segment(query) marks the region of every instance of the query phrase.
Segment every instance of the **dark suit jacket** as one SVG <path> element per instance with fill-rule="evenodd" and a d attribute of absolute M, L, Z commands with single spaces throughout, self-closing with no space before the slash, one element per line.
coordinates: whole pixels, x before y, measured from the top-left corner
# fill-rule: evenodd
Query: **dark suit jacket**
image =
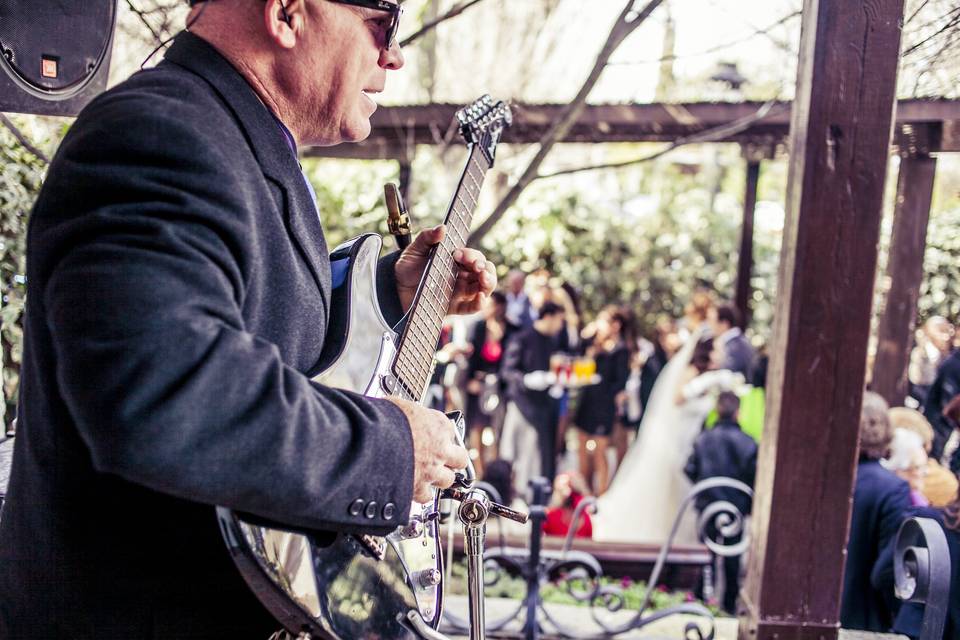
<path fill-rule="evenodd" d="M 954 396 L 960 393 L 960 350 L 956 350 L 945 359 L 939 367 L 934 381 L 927 394 L 923 410 L 925 416 L 934 428 L 935 435 L 930 456 L 939 460 L 954 427 L 950 420 L 942 414 L 944 408 Z M 960 459 L 956 454 L 950 464 L 951 470 L 958 473 L 958 463 Z"/>
<path fill-rule="evenodd" d="M 878 461 L 862 460 L 857 469 L 845 568 L 840 620 L 842 628 L 886 633 L 891 627 L 897 606 L 894 595 L 892 569 L 887 573 L 886 564 L 881 559 L 881 554 L 894 538 L 910 504 L 909 484 L 881 466 Z"/>
<path fill-rule="evenodd" d="M 724 360 L 722 368 L 743 374 L 749 383 L 756 354 L 754 349 L 747 338 L 741 333 L 732 337 L 723 345 L 724 355 Z"/>
<path fill-rule="evenodd" d="M 297 162 L 276 121 L 233 67 L 201 39 L 184 33 L 156 69 L 143 72 L 94 101 L 77 120 L 60 147 L 32 215 L 28 237 L 28 293 L 19 426 L 12 477 L 0 533 L 0 638 L 265 638 L 277 627 L 246 587 L 223 546 L 212 506 L 218 504 L 301 527 L 386 533 L 407 517 L 412 495 L 413 445 L 405 417 L 392 403 L 319 386 L 307 377 L 317 372 L 329 314 L 331 274 L 321 223 Z M 392 519 L 351 514 L 348 507 L 357 499 L 397 505 Z"/>
<path fill-rule="evenodd" d="M 549 396 L 548 390 L 538 390 L 528 389 L 523 382 L 524 375 L 534 371 L 550 371 L 550 356 L 557 351 L 557 337 L 544 335 L 531 326 L 513 335 L 507 343 L 501 367 L 501 375 L 508 387 L 508 398 L 515 403 L 526 419 L 544 433 L 550 432 L 549 426 L 554 418 L 556 401 Z"/>
<path fill-rule="evenodd" d="M 693 450 L 686 464 L 684 471 L 693 484 L 712 477 L 726 477 L 738 480 L 752 487 L 755 479 L 758 449 L 756 442 L 749 436 L 744 433 L 737 422 L 721 420 L 712 428 L 700 434 L 694 442 Z M 696 509 L 703 511 L 712 501 L 725 500 L 734 504 L 745 516 L 751 512 L 752 502 L 751 497 L 738 490 L 729 488 L 716 488 L 704 492 L 696 498 Z"/>

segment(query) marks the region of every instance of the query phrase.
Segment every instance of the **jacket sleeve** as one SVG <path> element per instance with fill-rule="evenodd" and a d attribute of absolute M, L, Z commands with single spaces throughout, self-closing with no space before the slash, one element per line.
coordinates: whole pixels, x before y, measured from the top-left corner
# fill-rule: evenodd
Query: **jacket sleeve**
<path fill-rule="evenodd" d="M 700 472 L 699 471 L 699 442 L 695 442 L 691 453 L 684 468 L 684 472 L 687 478 L 694 484 L 699 481 Z"/>
<path fill-rule="evenodd" d="M 612 388 L 616 393 L 624 390 L 627 381 L 629 377 L 630 369 L 630 354 L 628 349 L 619 349 L 615 355 L 615 377 L 612 383 Z"/>
<path fill-rule="evenodd" d="M 508 342 L 501 367 L 501 376 L 507 383 L 515 386 L 520 389 L 523 384 L 523 376 L 526 373 L 523 366 L 523 348 L 522 333 L 512 335 Z"/>
<path fill-rule="evenodd" d="M 746 454 L 744 460 L 743 477 L 745 483 L 754 488 L 757 468 L 758 449 L 757 445 L 751 440 L 747 443 Z"/>
<path fill-rule="evenodd" d="M 54 348 L 57 381 L 65 404 L 97 470 L 183 499 L 228 507 L 297 527 L 387 532 L 406 516 L 412 499 L 413 446 L 407 419 L 391 402 L 319 385 L 285 362 L 277 346 L 246 327 L 242 312 L 246 284 L 253 268 L 251 190 L 215 139 L 206 140 L 182 117 L 150 111 L 149 126 L 129 115 L 133 109 L 112 110 L 103 105 L 65 140 L 45 192 L 72 194 L 72 201 L 38 203 L 45 214 L 32 221 L 34 245 L 43 245 L 44 263 L 36 267 L 42 304 Z M 372 519 L 349 508 L 359 500 L 374 505 Z M 383 505 L 394 504 L 392 517 L 385 517 Z"/>
<path fill-rule="evenodd" d="M 883 500 L 877 513 L 877 537 L 879 554 L 872 567 L 870 576 L 873 587 L 881 593 L 892 609 L 896 607 L 894 594 L 893 547 L 898 529 L 911 509 L 910 491 L 909 486 L 905 481 L 900 481 L 896 486 Z"/>

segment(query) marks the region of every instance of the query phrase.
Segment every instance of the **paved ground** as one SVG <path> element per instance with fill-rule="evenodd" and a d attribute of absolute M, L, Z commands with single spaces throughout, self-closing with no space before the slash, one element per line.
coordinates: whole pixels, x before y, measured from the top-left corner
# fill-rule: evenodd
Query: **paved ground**
<path fill-rule="evenodd" d="M 628 632 L 615 637 L 619 639 L 630 640 L 638 638 L 657 638 L 681 640 L 685 638 L 684 631 L 688 623 L 699 623 L 702 629 L 706 631 L 701 618 L 684 615 L 675 615 L 652 623 L 638 630 Z M 552 604 L 547 606 L 551 615 L 575 632 L 584 635 L 598 633 L 598 628 L 585 608 Z M 489 598 L 485 601 L 488 620 L 507 615 L 517 607 L 516 601 L 500 599 Z M 715 640 L 736 640 L 738 624 L 736 618 L 717 618 L 715 622 Z M 907 640 L 905 636 L 867 633 L 841 630 L 840 640 Z M 466 617 L 466 598 L 462 596 L 448 596 L 446 607 L 463 617 Z M 520 637 L 519 632 L 522 628 L 522 613 L 515 621 L 504 628 L 509 631 L 513 631 L 515 637 Z M 449 634 L 452 639 L 465 640 L 468 636 Z M 630 612 L 623 612 L 618 619 L 623 620 L 630 618 Z M 544 640 L 557 637 L 548 633 L 543 636 Z M 548 631 L 553 631 L 552 627 L 544 625 Z"/>
<path fill-rule="evenodd" d="M 676 615 L 652 623 L 640 629 L 625 633 L 616 637 L 628 640 L 638 638 L 665 638 L 684 639 L 685 625 L 698 620 L 703 630 L 707 630 L 703 623 L 703 619 L 685 615 Z M 579 635 L 599 634 L 600 629 L 592 619 L 588 609 L 573 606 L 549 604 L 547 608 L 551 616 L 563 625 Z M 517 605 L 516 601 L 492 598 L 487 598 L 486 603 L 487 620 L 504 617 L 515 609 Z M 715 640 L 736 640 L 737 621 L 733 618 L 717 618 Z M 465 617 L 466 611 L 466 598 L 462 596 L 448 596 L 446 606 L 455 613 Z M 633 616 L 633 612 L 620 612 L 609 619 L 605 618 L 609 623 L 615 624 L 624 622 Z M 518 634 L 522 628 L 523 614 L 506 626 L 505 630 Z M 558 637 L 549 633 L 555 630 L 548 622 L 542 626 L 548 631 L 543 638 Z M 466 636 L 451 635 L 452 638 L 466 638 Z"/>

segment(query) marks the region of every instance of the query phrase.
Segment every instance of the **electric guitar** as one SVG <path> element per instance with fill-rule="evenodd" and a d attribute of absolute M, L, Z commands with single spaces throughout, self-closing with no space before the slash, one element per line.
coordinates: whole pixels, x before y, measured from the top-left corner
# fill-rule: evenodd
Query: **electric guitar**
<path fill-rule="evenodd" d="M 322 532 L 304 533 L 257 520 L 219 506 L 216 512 L 225 541 L 248 586 L 293 637 L 331 640 L 433 638 L 441 617 L 443 564 L 438 526 L 438 495 L 431 503 L 411 505 L 410 520 L 385 537 Z M 374 397 L 394 396 L 422 403 L 431 377 L 442 323 L 451 299 L 458 270 L 452 253 L 465 246 L 485 174 L 493 164 L 497 143 L 512 118 L 509 106 L 485 96 L 456 114 L 470 154 L 445 218 L 447 230 L 444 239 L 433 251 L 399 337 L 384 319 L 377 300 L 375 275 L 383 240 L 375 234 L 365 234 L 338 247 L 330 258 L 351 258 L 345 285 L 336 288 L 331 307 L 339 317 L 331 319 L 330 339 L 336 339 L 328 367 L 314 378 L 317 382 Z"/>

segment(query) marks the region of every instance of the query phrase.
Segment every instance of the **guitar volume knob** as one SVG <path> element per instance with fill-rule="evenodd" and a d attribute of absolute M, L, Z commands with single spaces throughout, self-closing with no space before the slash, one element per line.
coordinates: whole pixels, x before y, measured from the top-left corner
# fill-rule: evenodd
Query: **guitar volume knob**
<path fill-rule="evenodd" d="M 430 588 L 439 585 L 442 579 L 442 574 L 437 568 L 432 568 L 419 572 L 418 577 L 418 581 L 421 587 L 426 588 Z"/>

